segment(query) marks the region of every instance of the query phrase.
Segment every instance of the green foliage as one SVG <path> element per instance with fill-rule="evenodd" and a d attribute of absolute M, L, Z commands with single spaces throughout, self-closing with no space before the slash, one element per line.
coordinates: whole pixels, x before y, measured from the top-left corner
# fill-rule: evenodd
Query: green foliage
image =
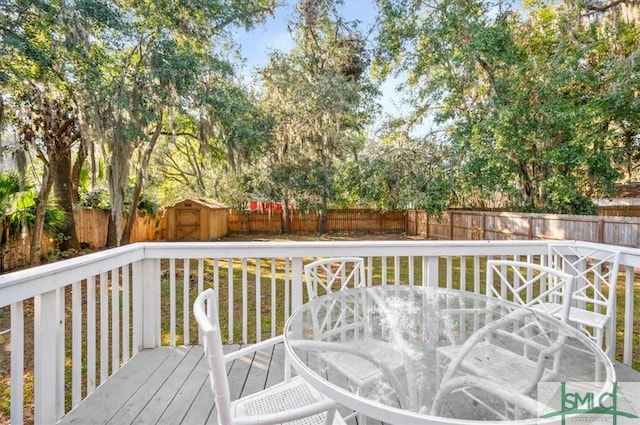
<path fill-rule="evenodd" d="M 379 40 L 383 49 L 376 59 L 376 69 L 384 75 L 396 67 L 407 72 L 416 106 L 416 120 L 427 112 L 445 129 L 459 165 L 456 199 L 465 207 L 496 205 L 521 210 L 587 214 L 595 211 L 590 199 L 607 195 L 624 170 L 631 177 L 640 124 L 637 61 L 632 58 L 640 47 L 639 26 L 610 16 L 588 22 L 584 17 L 584 5 L 578 2 L 527 2 L 525 9 L 509 10 L 507 4 L 476 0 L 461 2 L 455 0 L 394 2 L 380 0 L 382 24 Z M 499 197 L 502 205 L 494 204 Z"/>
<path fill-rule="evenodd" d="M 344 189 L 356 199 L 358 205 L 366 205 L 381 210 L 421 209 L 433 214 L 437 214 L 447 209 L 450 205 L 454 182 L 452 170 L 446 165 L 451 163 L 450 152 L 445 148 L 427 140 L 411 140 L 407 143 L 402 143 L 396 138 L 393 144 L 380 144 L 365 152 L 358 161 L 347 164 L 344 170 Z"/>
<path fill-rule="evenodd" d="M 274 201 L 295 201 L 298 208 L 326 211 L 328 205 L 337 201 L 340 171 L 348 161 L 354 159 L 364 142 L 364 127 L 369 121 L 372 111 L 372 99 L 375 89 L 365 74 L 368 58 L 362 35 L 352 26 L 335 16 L 334 1 L 321 2 L 303 1 L 298 6 L 294 34 L 295 48 L 289 53 L 274 52 L 270 57 L 269 63 L 261 72 L 264 87 L 262 99 L 263 109 L 271 115 L 273 124 L 270 141 L 264 148 L 265 160 L 259 165 L 262 176 L 254 185 L 258 199 Z"/>
<path fill-rule="evenodd" d="M 80 200 L 76 204 L 76 206 L 82 208 L 95 208 L 105 210 L 109 210 L 109 197 L 107 188 L 102 187 L 89 191 L 85 191 L 81 192 Z"/>

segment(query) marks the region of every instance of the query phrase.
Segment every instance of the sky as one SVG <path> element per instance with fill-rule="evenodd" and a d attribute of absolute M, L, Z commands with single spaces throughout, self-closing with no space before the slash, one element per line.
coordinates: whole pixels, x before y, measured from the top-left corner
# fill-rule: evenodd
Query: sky
<path fill-rule="evenodd" d="M 235 36 L 242 49 L 242 55 L 247 59 L 245 81 L 251 81 L 251 76 L 255 69 L 266 65 L 269 53 L 275 50 L 286 52 L 294 47 L 293 41 L 287 29 L 287 21 L 292 21 L 296 0 L 284 0 L 284 6 L 276 7 L 274 18 L 268 18 L 266 22 L 257 26 L 253 30 L 246 32 L 242 29 L 237 31 Z M 342 15 L 347 21 L 359 20 L 362 32 L 366 34 L 376 20 L 377 8 L 372 0 L 344 0 L 344 4 L 338 8 Z M 390 78 L 381 87 L 382 96 L 380 100 L 384 113 L 394 115 L 405 108 L 400 103 L 394 88 L 400 79 Z"/>
<path fill-rule="evenodd" d="M 248 32 L 241 30 L 236 33 L 236 39 L 241 44 L 244 55 L 247 59 L 250 67 L 262 66 L 266 64 L 268 53 L 273 50 L 288 51 L 293 47 L 293 42 L 287 28 L 287 22 L 292 20 L 296 0 L 284 0 L 284 5 L 276 8 L 274 17 L 267 19 L 267 21 Z M 360 20 L 362 28 L 367 29 L 372 25 L 376 17 L 377 9 L 372 0 L 344 0 L 344 4 L 339 9 L 346 20 Z"/>

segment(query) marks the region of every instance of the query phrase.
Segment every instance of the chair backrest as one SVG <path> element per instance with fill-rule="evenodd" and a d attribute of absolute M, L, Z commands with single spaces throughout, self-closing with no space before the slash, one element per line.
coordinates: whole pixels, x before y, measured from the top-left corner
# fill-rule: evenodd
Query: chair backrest
<path fill-rule="evenodd" d="M 614 314 L 616 288 L 619 265 L 620 251 L 588 246 L 569 244 L 549 244 L 549 267 L 563 271 L 574 276 L 575 281 L 572 298 L 575 304 L 583 309 L 585 305 L 592 305 L 595 311 L 608 317 Z"/>
<path fill-rule="evenodd" d="M 304 267 L 307 289 L 307 293 L 310 301 L 318 296 L 348 288 L 366 286 L 366 279 L 364 259 L 359 257 L 338 257 L 321 259 L 308 264 Z"/>
<path fill-rule="evenodd" d="M 525 306 L 529 306 L 555 315 L 565 322 L 568 318 L 571 306 L 571 296 L 573 289 L 574 280 L 573 276 L 560 270 L 532 263 L 506 260 L 487 260 L 487 282 L 486 289 L 487 295 L 499 298 Z"/>
<path fill-rule="evenodd" d="M 203 292 L 196 298 L 193 308 L 193 312 L 201 332 L 204 351 L 207 362 L 209 373 L 209 380 L 214 397 L 218 416 L 218 423 L 223 424 L 231 423 L 232 418 L 230 393 L 229 389 L 220 330 L 216 295 L 213 289 L 209 288 Z"/>

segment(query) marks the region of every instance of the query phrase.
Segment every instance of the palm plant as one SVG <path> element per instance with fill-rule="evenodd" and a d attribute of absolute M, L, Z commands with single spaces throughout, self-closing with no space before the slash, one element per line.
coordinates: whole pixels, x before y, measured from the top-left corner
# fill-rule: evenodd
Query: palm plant
<path fill-rule="evenodd" d="M 3 268 L 4 248 L 10 236 L 10 222 L 13 208 L 17 196 L 20 191 L 20 177 L 15 173 L 0 173 L 0 228 L 1 232 L 0 241 L 0 272 Z"/>
<path fill-rule="evenodd" d="M 0 246 L 0 271 L 4 270 L 4 250 L 8 241 L 19 237 L 24 229 L 29 229 L 34 225 L 36 209 L 37 194 L 29 185 L 22 187 L 20 183 L 20 177 L 15 173 L 0 173 L 0 208 L 2 232 Z M 51 200 L 49 200 L 45 214 L 44 232 L 51 236 L 59 238 L 59 230 L 68 222 L 68 215 Z"/>

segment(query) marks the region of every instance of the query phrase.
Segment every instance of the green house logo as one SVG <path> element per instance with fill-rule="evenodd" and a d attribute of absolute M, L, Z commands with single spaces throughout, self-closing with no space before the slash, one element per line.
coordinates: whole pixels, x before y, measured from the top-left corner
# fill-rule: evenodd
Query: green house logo
<path fill-rule="evenodd" d="M 610 424 L 615 425 L 640 424 L 640 417 L 637 412 L 638 406 L 633 406 L 637 401 L 640 388 L 640 383 L 621 383 L 615 382 L 609 386 L 599 383 L 540 383 L 538 389 L 538 398 L 541 408 L 538 415 L 540 419 L 549 419 L 556 418 L 561 425 L 596 424 Z"/>

